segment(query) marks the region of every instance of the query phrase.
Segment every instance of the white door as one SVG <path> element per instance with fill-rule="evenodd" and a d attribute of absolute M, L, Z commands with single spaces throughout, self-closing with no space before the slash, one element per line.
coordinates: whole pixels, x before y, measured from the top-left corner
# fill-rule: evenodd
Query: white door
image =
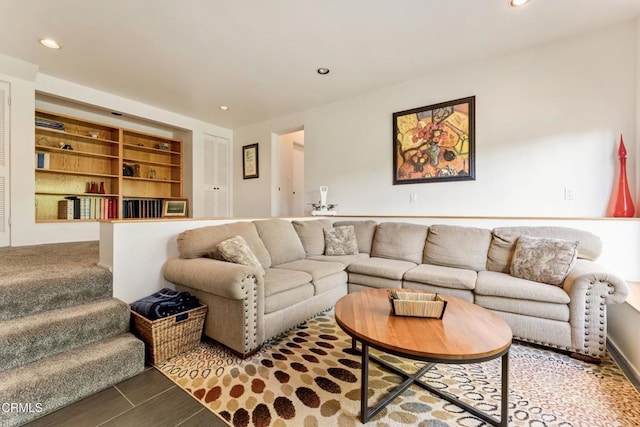
<path fill-rule="evenodd" d="M 9 139 L 10 135 L 9 128 L 9 103 L 10 87 L 9 83 L 0 81 L 0 247 L 10 246 L 10 228 L 9 223 L 10 201 L 10 190 L 9 181 L 10 177 L 9 170 Z"/>
<path fill-rule="evenodd" d="M 204 215 L 207 217 L 226 217 L 230 215 L 229 168 L 229 139 L 210 135 L 205 135 L 204 142 L 204 194 L 205 210 Z"/>
<path fill-rule="evenodd" d="M 304 191 L 304 145 L 299 143 L 294 142 L 293 145 L 292 168 L 292 185 L 293 189 L 291 211 L 291 215 L 296 216 L 301 216 L 305 214 Z"/>

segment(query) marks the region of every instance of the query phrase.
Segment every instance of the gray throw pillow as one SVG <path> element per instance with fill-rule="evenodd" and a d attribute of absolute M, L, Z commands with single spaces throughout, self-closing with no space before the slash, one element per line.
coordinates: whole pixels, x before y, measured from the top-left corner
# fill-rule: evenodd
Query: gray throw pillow
<path fill-rule="evenodd" d="M 325 245 L 325 255 L 331 256 L 342 255 L 353 255 L 358 254 L 358 244 L 356 238 L 354 226 L 350 225 L 351 226 L 341 226 L 329 229 L 324 229 Z"/>
<path fill-rule="evenodd" d="M 522 235 L 518 239 L 511 263 L 510 268 L 511 275 L 528 280 L 554 285 L 561 286 L 565 278 L 573 268 L 577 257 L 577 250 L 578 242 L 552 238 L 534 237 Z"/>
<path fill-rule="evenodd" d="M 216 246 L 219 252 L 222 256 L 224 260 L 235 263 L 249 266 L 257 268 L 260 273 L 264 275 L 265 271 L 257 258 L 250 248 L 245 240 L 242 236 L 236 235 L 226 240 L 219 242 Z"/>

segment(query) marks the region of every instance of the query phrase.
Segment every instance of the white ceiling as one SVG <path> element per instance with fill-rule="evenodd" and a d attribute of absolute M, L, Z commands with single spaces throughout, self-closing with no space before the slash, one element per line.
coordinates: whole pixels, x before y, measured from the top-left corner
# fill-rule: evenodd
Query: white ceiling
<path fill-rule="evenodd" d="M 634 19 L 640 15 L 640 0 L 534 0 L 517 10 L 508 6 L 508 0 L 91 0 L 0 0 L 0 53 L 38 64 L 42 73 L 57 77 L 223 126 L 233 128 L 330 102 L 387 85 L 426 75 L 434 69 L 465 64 L 478 59 L 548 42 Z M 39 45 L 38 39 L 47 37 L 56 39 L 64 48 L 54 52 Z M 330 67 L 331 73 L 323 78 L 314 71 L 319 67 Z M 232 109 L 224 113 L 217 107 L 223 103 Z"/>

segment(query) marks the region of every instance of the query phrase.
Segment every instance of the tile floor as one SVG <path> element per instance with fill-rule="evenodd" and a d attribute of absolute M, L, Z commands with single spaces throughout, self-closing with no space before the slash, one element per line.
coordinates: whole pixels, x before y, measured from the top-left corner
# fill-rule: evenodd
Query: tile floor
<path fill-rule="evenodd" d="M 34 421 L 25 425 L 29 427 L 56 426 L 83 427 L 97 426 L 138 427 L 157 427 L 193 427 L 197 426 L 228 427 L 227 423 L 199 403 L 191 396 L 167 378 L 153 367 L 147 367 L 143 373 Z"/>

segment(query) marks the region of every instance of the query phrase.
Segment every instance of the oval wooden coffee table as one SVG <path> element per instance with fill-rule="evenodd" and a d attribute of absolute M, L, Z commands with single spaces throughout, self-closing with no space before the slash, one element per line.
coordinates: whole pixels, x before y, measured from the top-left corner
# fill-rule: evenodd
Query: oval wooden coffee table
<path fill-rule="evenodd" d="M 508 354 L 512 340 L 512 330 L 501 318 L 481 307 L 450 296 L 442 295 L 448 302 L 442 319 L 394 316 L 391 312 L 387 289 L 373 289 L 348 294 L 335 304 L 335 318 L 338 325 L 352 338 L 353 348 L 357 350 L 356 343 L 361 342 L 361 421 L 365 423 L 411 385 L 415 384 L 448 401 L 493 425 L 506 427 L 508 419 Z M 451 395 L 434 388 L 420 379 L 435 363 L 449 363 L 462 364 L 483 362 L 501 357 L 501 419 L 498 420 Z M 404 382 L 374 406 L 370 408 L 368 404 L 368 370 L 369 358 L 404 378 Z M 369 354 L 369 347 L 398 356 L 426 362 L 425 366 L 414 374 L 407 373 Z"/>

